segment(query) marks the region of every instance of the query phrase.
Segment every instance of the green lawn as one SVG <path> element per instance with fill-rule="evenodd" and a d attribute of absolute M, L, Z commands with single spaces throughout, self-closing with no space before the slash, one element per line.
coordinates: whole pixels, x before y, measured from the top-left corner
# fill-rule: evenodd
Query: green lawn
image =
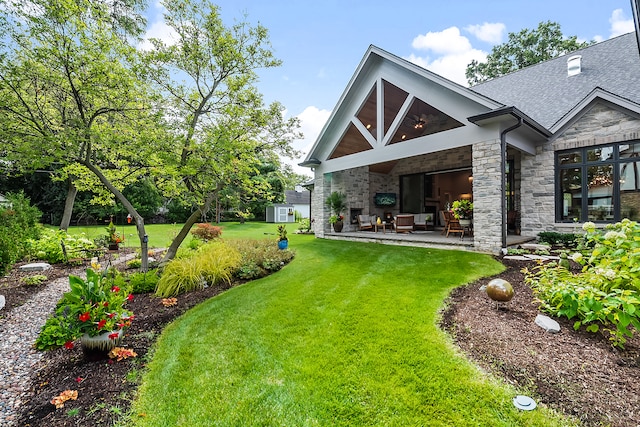
<path fill-rule="evenodd" d="M 294 227 L 290 227 L 290 248 L 297 252 L 294 261 L 273 276 L 239 286 L 194 308 L 164 329 L 132 410 L 132 424 L 140 426 L 556 426 L 571 424 L 541 407 L 532 412 L 520 412 L 511 405 L 516 391 L 484 375 L 461 356 L 437 325 L 438 311 L 452 287 L 501 271 L 501 265 L 487 256 L 473 253 L 324 240 L 292 234 Z M 274 224 L 238 224 L 226 227 L 222 237 L 231 238 L 247 233 L 257 237 L 276 230 Z"/>
<path fill-rule="evenodd" d="M 223 228 L 222 238 L 237 238 L 241 237 L 256 238 L 275 237 L 276 231 L 276 225 L 259 222 L 249 222 L 242 224 L 232 222 L 226 223 L 219 224 Z M 155 248 L 168 247 L 173 239 L 181 229 L 182 224 L 147 224 L 145 229 L 149 238 L 149 247 Z M 98 226 L 74 226 L 69 228 L 69 233 L 74 234 L 83 234 L 88 238 L 92 240 L 102 235 L 106 235 L 106 225 L 100 225 Z M 140 247 L 137 231 L 134 225 L 117 225 L 117 232 L 125 236 L 125 241 L 124 246 L 129 247 Z M 288 224 L 287 227 L 289 234 L 294 233 L 297 228 L 298 224 Z M 185 247 L 192 238 L 190 233 L 182 244 Z"/>

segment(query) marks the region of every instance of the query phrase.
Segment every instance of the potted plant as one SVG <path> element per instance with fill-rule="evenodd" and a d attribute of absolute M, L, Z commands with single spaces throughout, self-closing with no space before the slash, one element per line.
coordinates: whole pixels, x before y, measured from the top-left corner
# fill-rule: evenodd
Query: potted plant
<path fill-rule="evenodd" d="M 277 226 L 278 234 L 278 248 L 282 250 L 284 250 L 288 248 L 288 241 L 286 227 L 285 225 L 279 225 Z"/>
<path fill-rule="evenodd" d="M 453 202 L 451 209 L 451 211 L 456 219 L 458 219 L 462 226 L 466 226 L 470 225 L 472 217 L 473 211 L 473 204 L 470 200 L 462 199 Z"/>
<path fill-rule="evenodd" d="M 111 220 L 107 228 L 107 238 L 108 246 L 109 250 L 119 250 L 119 244 L 124 241 L 124 237 L 117 233 L 116 227 Z"/>
<path fill-rule="evenodd" d="M 74 275 L 69 276 L 70 291 L 65 293 L 57 305 L 53 316 L 47 319 L 36 340 L 35 347 L 39 350 L 46 350 L 63 347 L 70 349 L 74 347 L 74 341 L 80 339 L 86 357 L 90 359 L 96 358 L 96 352 L 103 357 L 122 340 L 124 328 L 128 326 L 134 317 L 132 312 L 125 308 L 126 303 L 134 298 L 127 290 L 116 285 L 111 274 L 106 271 L 100 273 L 89 267 L 86 271 L 86 280 Z M 93 265 L 97 270 L 100 265 Z"/>
<path fill-rule="evenodd" d="M 334 231 L 338 232 L 342 231 L 343 225 L 343 221 L 344 217 L 342 213 L 346 208 L 346 194 L 339 192 L 335 191 L 330 194 L 326 200 L 326 204 L 329 208 L 332 213 L 329 219 L 329 223 L 333 225 Z"/>

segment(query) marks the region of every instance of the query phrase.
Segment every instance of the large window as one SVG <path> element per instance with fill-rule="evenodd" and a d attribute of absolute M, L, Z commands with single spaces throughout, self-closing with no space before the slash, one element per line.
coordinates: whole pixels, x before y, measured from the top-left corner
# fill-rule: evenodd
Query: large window
<path fill-rule="evenodd" d="M 557 184 L 556 221 L 566 222 L 575 221 L 612 222 L 627 218 L 640 221 L 640 141 L 622 143 L 557 152 L 556 156 L 557 174 Z"/>

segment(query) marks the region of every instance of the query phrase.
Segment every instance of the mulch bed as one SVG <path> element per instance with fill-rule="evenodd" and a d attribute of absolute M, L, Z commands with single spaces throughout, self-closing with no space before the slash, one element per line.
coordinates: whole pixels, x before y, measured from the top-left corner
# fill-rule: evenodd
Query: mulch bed
<path fill-rule="evenodd" d="M 629 340 L 623 351 L 613 348 L 604 335 L 572 330 L 572 321 L 559 319 L 562 329 L 560 333 L 550 334 L 535 325 L 533 320 L 538 313 L 531 291 L 522 281 L 523 262 L 505 260 L 506 271 L 497 276 L 509 281 L 514 286 L 515 296 L 508 304 L 498 308 L 479 288 L 493 278 L 487 278 L 454 291 L 442 315 L 442 327 L 450 333 L 458 346 L 485 371 L 523 389 L 541 405 L 546 405 L 579 420 L 586 426 L 609 424 L 614 427 L 640 425 L 640 374 L 640 338 Z M 225 290 L 227 286 L 209 288 L 178 297 L 176 306 L 164 307 L 160 299 L 147 294 L 137 296 L 129 305 L 137 317 L 124 340 L 125 346 L 134 350 L 139 357 L 111 363 L 105 360 L 90 362 L 85 360 L 79 346 L 71 350 L 62 349 L 46 353 L 32 384 L 18 426 L 110 426 L 128 411 L 150 348 L 166 324 L 197 304 Z M 18 285 L 17 271 L 13 269 L 10 275 L 0 282 L 0 292 L 7 297 L 7 307 L 13 307 L 25 302 L 39 287 Z M 78 400 L 66 402 L 64 409 L 56 409 L 49 401 L 66 389 L 78 390 Z M 47 272 L 48 277 L 64 277 L 70 269 L 55 265 L 54 271 Z"/>

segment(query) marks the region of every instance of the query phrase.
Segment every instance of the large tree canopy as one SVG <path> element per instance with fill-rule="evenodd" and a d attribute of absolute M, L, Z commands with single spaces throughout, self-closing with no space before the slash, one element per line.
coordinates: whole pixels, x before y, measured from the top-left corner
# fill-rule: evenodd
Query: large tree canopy
<path fill-rule="evenodd" d="M 273 158 L 272 153 L 293 154 L 290 142 L 298 136 L 298 120 L 283 118 L 284 107 L 276 102 L 266 107 L 255 86 L 258 69 L 278 66 L 281 62 L 273 57 L 266 29 L 259 25 L 253 27 L 243 21 L 229 27 L 225 26 L 215 5 L 186 0 L 180 2 L 164 1 L 162 5 L 166 8 L 165 21 L 176 34 L 173 45 L 157 40 L 151 40 L 153 48 L 147 52 L 146 61 L 150 76 L 165 94 L 175 142 L 174 146 L 171 178 L 161 183 L 165 194 L 173 194 L 198 207 L 188 219 L 168 249 L 164 260 L 172 258 L 193 224 L 208 212 L 212 205 L 216 207 L 216 216 L 230 200 L 236 200 L 236 206 L 241 208 L 268 188 L 268 181 L 254 179 L 263 158 Z"/>
<path fill-rule="evenodd" d="M 467 66 L 466 75 L 469 84 L 474 85 L 547 60 L 551 59 L 587 46 L 594 42 L 579 42 L 576 36 L 567 37 L 563 36 L 560 25 L 554 22 L 548 21 L 539 23 L 537 30 L 524 29 L 517 33 L 509 33 L 507 42 L 493 47 L 485 63 L 474 60 Z"/>

